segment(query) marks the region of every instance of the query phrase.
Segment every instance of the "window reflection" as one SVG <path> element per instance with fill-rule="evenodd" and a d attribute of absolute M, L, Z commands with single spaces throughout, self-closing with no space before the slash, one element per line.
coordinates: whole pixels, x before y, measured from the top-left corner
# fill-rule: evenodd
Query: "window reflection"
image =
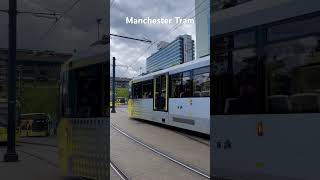
<path fill-rule="evenodd" d="M 215 52 L 215 53 L 219 52 L 223 52 L 227 50 L 235 49 L 239 48 L 243 48 L 255 45 L 256 43 L 256 35 L 255 31 L 250 31 L 248 32 L 242 32 L 227 36 L 214 39 L 212 45 Z"/>
<path fill-rule="evenodd" d="M 288 39 L 290 38 L 302 36 L 314 33 L 318 33 L 320 30 L 320 17 L 316 17 L 311 19 L 306 19 L 302 21 L 296 21 L 288 23 L 278 25 L 268 28 L 268 41 L 274 41 Z"/>
<path fill-rule="evenodd" d="M 248 32 L 244 33 L 240 33 L 235 35 L 234 38 L 234 47 L 237 48 L 243 47 L 247 47 L 251 45 L 254 45 L 256 43 L 255 32 Z"/>
<path fill-rule="evenodd" d="M 210 97 L 210 77 L 209 72 L 207 73 L 195 75 L 193 77 L 193 88 L 194 90 L 193 95 L 195 97 Z"/>
<path fill-rule="evenodd" d="M 193 96 L 196 97 L 210 97 L 210 68 L 208 67 L 203 67 L 205 68 L 200 68 L 193 70 Z"/>
<path fill-rule="evenodd" d="M 61 115 L 68 117 L 100 117 L 105 113 L 103 108 L 101 108 L 101 99 L 104 99 L 103 90 L 104 86 L 100 83 L 106 79 L 103 76 L 104 67 L 100 65 L 93 65 L 87 67 L 63 72 L 62 75 L 61 89 L 60 90 L 62 95 L 61 102 Z M 101 90 L 100 92 L 97 90 Z"/>
<path fill-rule="evenodd" d="M 257 69 L 257 58 L 256 53 L 254 48 L 243 49 L 234 51 L 227 53 L 223 54 L 227 57 L 221 58 L 221 54 L 219 54 L 219 61 L 214 63 L 215 75 L 213 81 L 213 85 L 214 101 L 218 103 L 213 103 L 215 113 L 222 114 L 220 113 L 232 114 L 255 113 L 261 112 L 258 99 L 259 93 L 258 94 Z M 214 55 L 214 60 L 216 57 Z"/>
<path fill-rule="evenodd" d="M 265 50 L 267 55 L 267 64 L 268 92 L 267 103 L 268 101 L 268 111 L 271 113 L 285 112 L 289 113 L 314 112 L 320 112 L 320 37 L 317 36 L 310 37 L 289 41 L 279 43 L 266 46 Z"/>
<path fill-rule="evenodd" d="M 171 98 L 179 98 L 180 96 L 180 92 L 182 91 L 181 88 L 181 79 L 182 73 L 180 73 L 172 75 L 170 79 L 171 79 Z"/>
<path fill-rule="evenodd" d="M 136 83 L 132 85 L 133 89 L 132 87 L 133 91 L 132 93 L 133 99 L 138 99 L 142 98 L 142 84 L 140 83 Z"/>
<path fill-rule="evenodd" d="M 181 92 L 180 97 L 191 97 L 192 95 L 192 89 L 191 91 L 192 85 L 190 70 L 189 72 L 185 72 L 183 73 L 182 82 L 182 87 L 183 91 Z"/>
<path fill-rule="evenodd" d="M 143 97 L 141 98 L 153 98 L 153 81 L 151 80 L 147 80 L 149 81 L 142 82 L 142 91 Z"/>

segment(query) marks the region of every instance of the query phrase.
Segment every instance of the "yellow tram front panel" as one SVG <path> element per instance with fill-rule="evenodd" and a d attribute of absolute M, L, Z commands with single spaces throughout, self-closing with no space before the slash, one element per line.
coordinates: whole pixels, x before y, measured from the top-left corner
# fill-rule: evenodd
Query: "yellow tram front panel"
<path fill-rule="evenodd" d="M 0 127 L 0 142 L 7 142 L 7 128 L 3 127 Z"/>
<path fill-rule="evenodd" d="M 64 174 L 68 174 L 70 170 L 68 166 L 69 166 L 70 161 L 72 152 L 72 136 L 71 138 L 72 132 L 72 125 L 69 120 L 70 119 L 64 118 L 62 118 L 58 126 L 57 132 L 58 138 L 58 145 L 59 163 L 61 168 Z"/>

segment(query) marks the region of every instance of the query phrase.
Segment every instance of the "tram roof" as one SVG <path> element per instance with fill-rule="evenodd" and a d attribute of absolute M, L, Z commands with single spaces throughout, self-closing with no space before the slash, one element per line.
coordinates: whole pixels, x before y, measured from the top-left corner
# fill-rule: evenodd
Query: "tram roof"
<path fill-rule="evenodd" d="M 62 70 L 74 69 L 87 66 L 105 62 L 108 62 L 109 58 L 108 53 L 108 48 L 104 45 L 95 45 L 94 47 L 90 47 L 86 50 L 80 51 L 72 56 L 63 66 Z"/>
<path fill-rule="evenodd" d="M 154 72 L 141 76 L 136 77 L 130 82 L 133 82 L 134 83 L 143 81 L 153 79 L 153 77 L 159 75 L 167 73 L 172 74 L 173 74 L 186 71 L 193 69 L 204 67 L 210 65 L 210 56 L 207 56 L 200 58 L 189 62 L 178 65 L 168 68 L 158 71 Z"/>
<path fill-rule="evenodd" d="M 238 5 L 234 7 L 218 11 L 212 16 L 213 25 L 212 34 L 214 36 L 232 32 L 249 28 L 260 25 L 262 25 L 277 21 L 288 19 L 294 17 L 312 13 L 320 11 L 320 0 L 254 0 L 252 1 Z"/>

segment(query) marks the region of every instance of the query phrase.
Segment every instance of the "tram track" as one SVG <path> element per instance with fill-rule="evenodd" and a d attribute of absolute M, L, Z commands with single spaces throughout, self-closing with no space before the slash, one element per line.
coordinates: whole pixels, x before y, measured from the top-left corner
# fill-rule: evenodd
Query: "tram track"
<path fill-rule="evenodd" d="M 201 144 L 206 146 L 209 147 L 210 147 L 210 142 L 207 142 L 201 138 L 187 134 L 183 132 L 179 132 L 178 130 L 174 130 L 167 128 L 165 128 L 165 129 L 176 133 L 186 138 Z M 127 111 L 122 109 L 123 108 L 118 108 L 117 110 L 121 111 L 123 113 L 127 113 Z M 151 123 L 146 123 L 145 120 L 138 120 L 142 123 L 140 124 L 149 124 Z M 121 114 L 121 116 L 125 117 L 125 115 Z M 162 126 L 157 126 L 160 127 Z"/>
<path fill-rule="evenodd" d="M 129 180 L 129 179 L 121 169 L 111 160 L 110 161 L 110 167 L 114 170 L 118 177 L 122 180 Z"/>
<path fill-rule="evenodd" d="M 191 140 L 199 143 L 204 145 L 208 147 L 210 147 L 210 143 L 208 141 L 208 143 L 202 140 L 198 140 L 200 139 L 194 137 L 190 135 L 184 134 L 186 133 L 177 132 L 177 134 L 181 134 L 180 135 L 185 137 Z"/>
<path fill-rule="evenodd" d="M 38 159 L 56 168 L 59 168 L 59 165 L 58 164 L 51 161 L 47 159 L 42 157 L 43 156 L 39 156 L 38 154 L 27 152 L 29 151 L 21 150 L 17 150 L 17 151 L 28 155 Z"/>
<path fill-rule="evenodd" d="M 152 146 L 129 134 L 120 128 L 116 125 L 112 123 L 110 123 L 110 127 L 111 127 L 118 132 L 129 139 L 137 144 L 138 144 L 149 150 L 158 155 L 176 164 L 185 169 L 207 179 L 210 179 L 210 175 L 209 175 L 198 169 L 186 163 L 171 156 Z"/>
<path fill-rule="evenodd" d="M 23 144 L 35 146 L 46 147 L 50 148 L 45 150 L 47 152 L 55 153 L 58 153 L 58 149 L 56 148 L 59 148 L 55 145 L 49 144 L 38 143 L 23 141 L 17 141 L 17 145 L 23 145 Z"/>
<path fill-rule="evenodd" d="M 16 149 L 16 151 L 27 155 L 37 159 L 46 163 L 47 164 L 56 168 L 59 168 L 59 165 L 55 162 L 54 162 L 49 159 L 44 157 L 45 156 L 39 155 L 43 151 L 45 151 L 47 153 L 57 153 L 57 146 L 48 144 L 37 143 L 24 141 L 17 141 L 18 146 L 19 145 L 23 144 L 34 145 L 40 147 L 49 147 L 54 149 L 54 152 L 53 150 L 43 149 L 32 149 L 32 152 L 29 151 L 31 150 L 21 149 L 23 146 L 20 148 Z"/>
<path fill-rule="evenodd" d="M 17 143 L 23 144 L 27 144 L 41 146 L 50 147 L 57 148 L 57 146 L 55 145 L 43 143 L 28 142 L 26 141 L 17 141 Z"/>
<path fill-rule="evenodd" d="M 114 162 L 110 160 L 110 166 L 117 175 L 121 180 L 129 180 L 129 179 L 125 174 Z M 55 163 L 48 160 L 36 154 L 32 153 L 22 150 L 17 150 L 17 151 L 28 155 L 38 159 L 47 163 L 48 164 L 57 168 L 59 168 L 59 166 Z M 43 143 L 38 143 L 22 141 L 16 141 L 21 144 L 26 144 L 39 146 L 44 147 L 49 147 L 57 149 L 59 148 L 55 145 Z"/>

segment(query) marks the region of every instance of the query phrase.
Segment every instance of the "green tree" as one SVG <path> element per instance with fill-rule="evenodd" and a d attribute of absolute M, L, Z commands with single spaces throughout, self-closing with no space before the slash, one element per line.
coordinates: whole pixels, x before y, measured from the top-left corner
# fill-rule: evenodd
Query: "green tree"
<path fill-rule="evenodd" d="M 128 88 L 116 88 L 116 97 L 123 97 L 128 98 L 129 96 L 129 92 Z M 112 91 L 110 91 L 110 96 L 112 96 Z"/>

